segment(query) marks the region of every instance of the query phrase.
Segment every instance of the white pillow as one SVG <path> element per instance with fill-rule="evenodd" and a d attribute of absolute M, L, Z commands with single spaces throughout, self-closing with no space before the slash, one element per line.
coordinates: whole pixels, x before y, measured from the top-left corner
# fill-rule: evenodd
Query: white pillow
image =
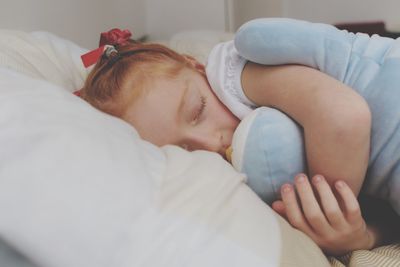
<path fill-rule="evenodd" d="M 88 50 L 80 47 L 74 43 L 47 32 L 40 32 L 28 33 L 19 31 L 7 30 L 0 30 L 0 66 L 8 68 L 19 72 L 30 77 L 46 80 L 63 87 L 65 89 L 72 91 L 81 88 L 89 70 L 85 69 L 81 61 L 80 56 Z"/>
<path fill-rule="evenodd" d="M 241 177 L 217 154 L 206 152 L 189 153 L 177 147 L 167 147 L 163 150 L 141 140 L 134 129 L 123 121 L 99 112 L 80 99 L 56 86 L 2 70 L 0 74 L 0 124 L 3 129 L 0 134 L 1 153 L 0 196 L 0 232 L 3 238 L 40 266 L 244 266 L 278 265 L 280 241 L 278 224 L 271 212 L 260 203 L 255 196 L 251 195 L 255 205 L 249 209 L 238 192 L 247 190 L 241 182 Z M 255 227 L 262 222 L 263 228 Z M 258 209 L 260 214 L 251 214 Z"/>

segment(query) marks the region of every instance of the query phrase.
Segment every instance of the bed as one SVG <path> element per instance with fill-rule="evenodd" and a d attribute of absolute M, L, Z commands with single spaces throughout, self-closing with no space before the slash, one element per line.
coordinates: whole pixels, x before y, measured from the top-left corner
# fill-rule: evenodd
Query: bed
<path fill-rule="evenodd" d="M 188 152 L 176 146 L 156 147 L 141 139 L 134 128 L 121 120 L 98 111 L 71 93 L 81 87 L 87 73 L 79 58 L 86 50 L 69 41 L 46 32 L 29 33 L 1 30 L 0 35 L 0 148 L 0 266 L 74 267 L 127 266 L 252 266 L 340 266 L 347 259 L 327 259 L 318 247 L 304 234 L 294 229 L 259 199 L 245 184 L 243 175 L 237 172 L 217 154 L 204 151 Z M 215 43 L 232 37 L 232 35 L 213 32 L 198 32 L 177 34 L 168 43 L 173 49 L 193 55 L 204 62 L 206 53 Z M 385 248 L 400 254 L 398 245 Z"/>

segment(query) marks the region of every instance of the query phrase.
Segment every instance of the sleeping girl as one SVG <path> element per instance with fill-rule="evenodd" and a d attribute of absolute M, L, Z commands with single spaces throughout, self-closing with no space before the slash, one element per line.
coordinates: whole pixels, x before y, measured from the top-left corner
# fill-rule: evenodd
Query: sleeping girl
<path fill-rule="evenodd" d="M 377 245 L 379 240 L 377 232 L 365 224 L 356 196 L 363 184 L 369 162 L 371 126 L 371 114 L 369 102 L 357 92 L 328 72 L 314 67 L 301 65 L 297 62 L 252 62 L 239 54 L 232 42 L 219 45 L 211 52 L 206 71 L 204 66 L 189 56 L 179 54 L 162 45 L 137 43 L 129 40 L 130 34 L 125 31 L 113 30 L 102 35 L 100 47 L 84 57 L 86 65 L 96 64 L 78 94 L 96 108 L 122 119 L 134 126 L 142 138 L 158 146 L 172 144 L 180 146 L 190 151 L 203 149 L 219 153 L 225 157 L 225 150 L 231 145 L 233 133 L 244 116 L 248 114 L 255 105 L 271 107 L 285 113 L 303 128 L 307 157 L 307 170 L 312 182 L 312 186 L 305 174 L 298 174 L 295 180 L 296 190 L 289 184 L 282 185 L 282 201 L 278 199 L 272 207 L 286 217 L 290 223 L 310 236 L 325 252 L 336 255 L 357 249 L 368 249 Z M 318 199 L 313 192 L 314 188 L 318 194 Z M 220 89 L 227 93 L 220 94 Z"/>

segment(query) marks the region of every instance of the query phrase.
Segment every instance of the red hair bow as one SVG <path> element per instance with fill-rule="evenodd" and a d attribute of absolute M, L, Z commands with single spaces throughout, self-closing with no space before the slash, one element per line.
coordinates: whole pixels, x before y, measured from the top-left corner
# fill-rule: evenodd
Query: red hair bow
<path fill-rule="evenodd" d="M 121 30 L 117 28 L 111 30 L 110 31 L 101 33 L 99 44 L 99 46 L 108 45 L 123 45 L 127 44 L 129 40 L 132 35 L 130 31 L 128 30 Z"/>
<path fill-rule="evenodd" d="M 118 46 L 128 44 L 129 40 L 132 35 L 129 30 L 122 30 L 115 28 L 109 31 L 101 33 L 99 44 L 99 48 L 91 51 L 81 56 L 82 62 L 86 68 L 96 63 L 103 54 L 106 49 L 110 46 Z"/>

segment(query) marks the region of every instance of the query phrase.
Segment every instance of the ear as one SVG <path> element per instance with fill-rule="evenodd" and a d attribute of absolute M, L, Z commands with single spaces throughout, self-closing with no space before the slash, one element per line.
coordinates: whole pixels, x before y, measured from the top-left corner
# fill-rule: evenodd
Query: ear
<path fill-rule="evenodd" d="M 201 73 L 205 75 L 205 65 L 201 63 L 193 57 L 189 55 L 183 54 L 185 55 L 183 55 L 189 64 L 194 68 Z"/>

